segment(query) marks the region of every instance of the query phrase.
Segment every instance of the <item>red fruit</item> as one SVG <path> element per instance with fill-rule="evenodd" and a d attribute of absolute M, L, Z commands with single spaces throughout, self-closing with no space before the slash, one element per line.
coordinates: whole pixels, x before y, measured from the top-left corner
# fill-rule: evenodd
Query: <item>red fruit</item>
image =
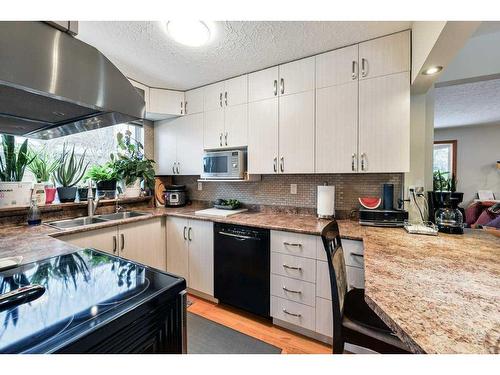
<path fill-rule="evenodd" d="M 358 198 L 360 204 L 364 207 L 368 209 L 375 209 L 379 207 L 382 201 L 381 198 L 375 197 L 365 197 L 361 198 Z"/>

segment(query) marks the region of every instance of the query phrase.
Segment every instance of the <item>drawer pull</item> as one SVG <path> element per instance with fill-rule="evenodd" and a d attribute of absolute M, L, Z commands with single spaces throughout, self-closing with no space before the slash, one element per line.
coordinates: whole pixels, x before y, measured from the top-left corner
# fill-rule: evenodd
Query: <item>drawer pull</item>
<path fill-rule="evenodd" d="M 300 294 L 303 292 L 299 290 L 298 291 L 289 289 L 285 286 L 282 286 L 282 289 L 286 292 Z"/>
<path fill-rule="evenodd" d="M 290 266 L 286 264 L 283 264 L 283 267 L 287 269 L 294 270 L 302 271 L 302 268 L 297 266 Z"/>
<path fill-rule="evenodd" d="M 360 258 L 364 258 L 364 255 L 362 254 L 355 253 L 351 253 L 351 256 L 360 257 Z"/>
<path fill-rule="evenodd" d="M 301 314 L 293 313 L 289 312 L 284 308 L 283 307 L 283 312 L 288 315 L 296 317 L 301 317 Z"/>
<path fill-rule="evenodd" d="M 285 242 L 282 243 L 286 246 L 297 247 L 302 247 L 302 244 L 300 243 L 290 243 L 285 241 Z"/>

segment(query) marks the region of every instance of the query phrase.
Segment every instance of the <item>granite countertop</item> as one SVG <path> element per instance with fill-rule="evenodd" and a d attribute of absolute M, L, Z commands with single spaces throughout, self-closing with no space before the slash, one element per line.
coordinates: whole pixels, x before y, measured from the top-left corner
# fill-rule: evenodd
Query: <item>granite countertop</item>
<path fill-rule="evenodd" d="M 410 348 L 417 353 L 491 353 L 499 351 L 498 343 L 500 335 L 500 239 L 480 231 L 469 231 L 462 236 L 440 234 L 436 237 L 407 234 L 403 229 L 363 227 L 356 222 L 345 220 L 338 220 L 342 238 L 363 240 L 365 251 L 365 297 L 367 302 Z M 36 227 L 20 226 L 0 227 L 0 257 L 22 255 L 25 263 L 78 250 L 75 246 L 58 240 L 56 236 L 164 216 L 173 216 L 319 235 L 329 220 L 319 220 L 311 215 L 265 212 L 246 212 L 225 218 L 194 215 L 195 211 L 204 207 L 189 206 L 181 208 L 155 208 L 142 210 L 151 215 L 97 224 L 70 230 L 60 230 L 44 225 Z"/>

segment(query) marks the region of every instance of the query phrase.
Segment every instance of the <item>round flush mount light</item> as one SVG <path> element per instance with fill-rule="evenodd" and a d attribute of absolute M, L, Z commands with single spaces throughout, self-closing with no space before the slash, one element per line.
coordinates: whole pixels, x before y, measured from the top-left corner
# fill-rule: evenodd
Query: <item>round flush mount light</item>
<path fill-rule="evenodd" d="M 422 72 L 423 75 L 433 75 L 441 71 L 444 68 L 441 66 L 432 66 Z"/>
<path fill-rule="evenodd" d="M 198 47 L 204 45 L 210 40 L 211 32 L 206 22 L 200 21 L 192 21 L 181 20 L 177 21 L 167 21 L 166 28 L 168 34 L 172 39 L 181 44 L 193 47 Z"/>

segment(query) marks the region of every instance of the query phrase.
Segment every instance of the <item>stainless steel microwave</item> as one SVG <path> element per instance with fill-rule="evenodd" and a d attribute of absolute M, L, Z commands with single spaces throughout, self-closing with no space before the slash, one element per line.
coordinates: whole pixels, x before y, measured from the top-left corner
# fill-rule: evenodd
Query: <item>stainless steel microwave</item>
<path fill-rule="evenodd" d="M 246 150 L 226 150 L 224 151 L 215 151 L 205 152 L 203 159 L 203 172 L 200 178 L 209 179 L 244 179 L 245 177 L 247 163 L 246 160 Z"/>

